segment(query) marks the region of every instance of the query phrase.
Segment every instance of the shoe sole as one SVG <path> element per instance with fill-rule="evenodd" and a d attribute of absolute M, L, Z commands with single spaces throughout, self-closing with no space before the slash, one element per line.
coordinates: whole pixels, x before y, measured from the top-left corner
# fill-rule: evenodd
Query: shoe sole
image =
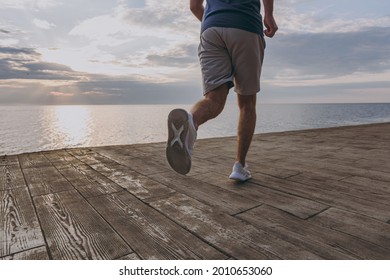
<path fill-rule="evenodd" d="M 184 175 L 190 171 L 191 167 L 191 157 L 188 152 L 185 146 L 185 139 L 189 129 L 188 122 L 188 114 L 185 110 L 181 109 L 174 109 L 168 116 L 168 137 L 166 151 L 166 155 L 169 165 L 178 173 Z M 180 135 L 177 134 L 180 133 Z"/>

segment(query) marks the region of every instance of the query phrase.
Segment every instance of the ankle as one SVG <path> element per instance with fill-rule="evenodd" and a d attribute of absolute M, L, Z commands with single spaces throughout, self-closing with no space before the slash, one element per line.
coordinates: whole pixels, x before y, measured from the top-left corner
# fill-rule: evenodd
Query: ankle
<path fill-rule="evenodd" d="M 187 113 L 189 114 L 189 118 L 190 122 L 197 132 L 199 126 L 198 125 L 197 119 L 196 118 L 192 112 Z"/>

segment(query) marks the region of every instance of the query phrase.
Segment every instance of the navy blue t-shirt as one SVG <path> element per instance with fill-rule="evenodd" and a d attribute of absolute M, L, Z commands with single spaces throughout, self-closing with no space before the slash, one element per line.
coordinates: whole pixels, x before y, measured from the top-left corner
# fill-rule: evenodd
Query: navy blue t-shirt
<path fill-rule="evenodd" d="M 262 18 L 260 12 L 261 7 L 260 0 L 206 0 L 206 5 L 201 28 L 201 32 L 211 27 L 223 27 L 236 28 L 259 34 L 263 37 L 263 29 Z"/>

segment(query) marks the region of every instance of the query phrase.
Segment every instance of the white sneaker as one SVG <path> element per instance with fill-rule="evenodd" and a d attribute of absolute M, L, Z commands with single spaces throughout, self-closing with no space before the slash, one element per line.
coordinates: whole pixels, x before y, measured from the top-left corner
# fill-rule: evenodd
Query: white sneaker
<path fill-rule="evenodd" d="M 175 109 L 170 112 L 168 119 L 168 138 L 166 150 L 166 154 L 168 162 L 173 169 L 177 172 L 184 175 L 188 173 L 191 168 L 192 154 L 195 141 L 197 137 L 197 132 L 194 125 L 193 120 L 192 114 L 188 113 L 182 109 Z"/>
<path fill-rule="evenodd" d="M 231 175 L 229 176 L 229 180 L 230 179 L 243 182 L 248 180 L 252 178 L 250 171 L 249 172 L 248 167 L 246 164 L 244 168 L 240 162 L 236 162 L 233 167 L 233 169 Z"/>

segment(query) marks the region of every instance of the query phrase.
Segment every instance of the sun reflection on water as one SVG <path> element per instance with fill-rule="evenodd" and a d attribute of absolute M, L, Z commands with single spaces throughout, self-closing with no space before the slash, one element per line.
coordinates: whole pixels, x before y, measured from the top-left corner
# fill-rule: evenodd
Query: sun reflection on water
<path fill-rule="evenodd" d="M 55 143 L 56 146 L 61 147 L 70 147 L 84 145 L 88 145 L 90 141 L 91 119 L 91 113 L 87 106 L 54 106 L 49 109 L 47 116 L 47 125 L 50 135 L 52 135 L 50 141 Z"/>

